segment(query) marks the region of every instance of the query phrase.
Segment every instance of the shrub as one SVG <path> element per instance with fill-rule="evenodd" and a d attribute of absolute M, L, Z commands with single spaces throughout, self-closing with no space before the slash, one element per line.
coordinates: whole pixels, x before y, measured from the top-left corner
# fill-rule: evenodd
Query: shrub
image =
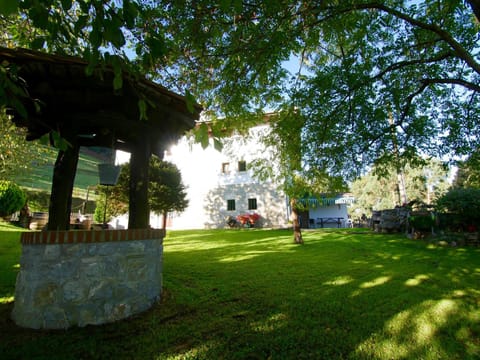
<path fill-rule="evenodd" d="M 418 215 L 413 215 L 409 217 L 409 222 L 411 226 L 412 227 L 417 230 L 424 231 L 429 231 L 435 224 L 435 219 L 433 215 L 431 214 L 416 214 Z"/>
<path fill-rule="evenodd" d="M 23 190 L 19 186 L 14 183 L 10 181 L 0 180 L 0 216 L 4 217 L 10 215 L 19 210 L 23 207 L 26 201 L 26 196 Z"/>
<path fill-rule="evenodd" d="M 455 219 L 450 219 L 455 223 L 461 224 L 464 227 L 480 224 L 480 189 L 470 188 L 454 188 L 447 192 L 445 195 L 438 199 L 436 204 L 439 211 L 447 213 L 454 214 Z"/>
<path fill-rule="evenodd" d="M 25 191 L 27 198 L 30 211 L 35 212 L 48 212 L 49 206 L 50 197 L 50 193 L 46 191 L 30 190 Z"/>

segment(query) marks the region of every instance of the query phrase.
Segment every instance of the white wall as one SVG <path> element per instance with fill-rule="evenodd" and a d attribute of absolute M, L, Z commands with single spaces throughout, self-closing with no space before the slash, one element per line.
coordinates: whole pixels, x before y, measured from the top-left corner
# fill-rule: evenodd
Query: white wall
<path fill-rule="evenodd" d="M 256 212 L 262 217 L 264 226 L 284 226 L 288 223 L 285 197 L 272 182 L 260 183 L 253 175 L 253 170 L 248 166 L 252 161 L 265 154 L 265 150 L 258 141 L 258 134 L 268 130 L 268 125 L 261 125 L 250 129 L 249 136 L 240 136 L 236 135 L 224 140 L 224 147 L 221 152 L 216 150 L 211 146 L 205 149 L 187 138 L 183 138 L 166 153 L 165 160 L 177 165 L 182 175 L 182 180 L 187 188 L 189 206 L 184 212 L 170 215 L 171 220 L 169 228 L 173 229 L 224 228 L 226 216 L 234 216 L 249 212 Z M 248 210 L 248 198 L 257 198 L 257 210 Z M 236 201 L 236 211 L 227 211 L 227 202 L 230 198 Z M 238 161 L 245 161 L 247 165 L 247 171 L 238 171 Z M 229 173 L 224 173 L 221 166 L 225 163 L 229 163 Z"/>
<path fill-rule="evenodd" d="M 336 204 L 333 205 L 311 209 L 309 211 L 309 218 L 315 220 L 317 227 L 321 227 L 318 224 L 318 218 L 342 218 L 340 227 L 345 227 L 345 223 L 348 218 L 347 206 L 344 204 Z M 331 228 L 334 227 L 336 228 L 338 224 L 328 223 L 323 226 Z"/>

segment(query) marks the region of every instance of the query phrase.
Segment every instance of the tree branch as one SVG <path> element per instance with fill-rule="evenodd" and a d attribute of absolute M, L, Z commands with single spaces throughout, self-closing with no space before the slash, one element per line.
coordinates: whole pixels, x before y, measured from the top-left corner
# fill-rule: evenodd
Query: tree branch
<path fill-rule="evenodd" d="M 409 66 L 413 66 L 421 64 L 428 64 L 438 62 L 444 60 L 453 56 L 453 53 L 450 51 L 438 54 L 436 57 L 425 59 L 418 59 L 405 61 L 401 61 L 393 64 L 389 66 L 382 71 L 372 77 L 372 79 L 377 79 L 381 78 L 386 74 L 393 71 Z"/>
<path fill-rule="evenodd" d="M 480 75 L 480 66 L 465 48 L 457 41 L 456 41 L 452 35 L 435 24 L 429 24 L 414 18 L 397 10 L 382 4 L 373 2 L 375 3 L 368 3 L 351 6 L 351 10 L 358 10 L 375 9 L 383 11 L 407 22 L 412 25 L 432 32 L 441 37 L 454 51 L 457 56 L 464 61 L 476 72 Z M 470 4 L 475 3 L 475 4 L 480 3 L 478 0 L 470 0 Z"/>
<path fill-rule="evenodd" d="M 454 84 L 462 86 L 476 92 L 480 92 L 480 85 L 466 81 L 462 79 L 458 78 L 452 78 L 454 79 L 446 78 L 447 79 L 442 78 L 438 78 L 434 79 L 430 78 L 426 78 L 421 80 L 421 83 L 424 84 L 428 85 L 435 84 Z"/>
<path fill-rule="evenodd" d="M 338 6 L 323 7 L 317 8 L 317 12 L 319 15 L 322 11 L 327 11 L 327 15 L 316 22 L 318 24 L 334 17 L 340 14 L 364 10 L 370 10 L 374 9 L 385 12 L 414 26 L 437 34 L 439 37 L 449 45 L 459 59 L 461 59 L 473 69 L 476 73 L 480 74 L 480 65 L 475 59 L 451 34 L 444 30 L 439 26 L 435 24 L 423 22 L 404 13 L 379 2 L 370 2 L 372 3 L 352 4 L 343 8 Z M 480 15 L 478 17 L 476 12 L 480 12 L 480 0 L 467 0 L 478 19 Z"/>

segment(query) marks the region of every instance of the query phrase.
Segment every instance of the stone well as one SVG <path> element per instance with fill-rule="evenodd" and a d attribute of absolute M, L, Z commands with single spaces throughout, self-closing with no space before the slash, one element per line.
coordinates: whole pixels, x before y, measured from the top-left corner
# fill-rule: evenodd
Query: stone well
<path fill-rule="evenodd" d="M 162 287 L 162 263 L 164 230 L 152 229 L 134 230 L 95 230 L 47 231 L 23 233 L 21 238 L 22 246 L 20 269 L 16 283 L 14 308 L 12 312 L 12 317 L 18 326 L 39 329 L 65 329 L 70 327 L 102 324 L 122 319 L 146 310 L 160 299 Z"/>

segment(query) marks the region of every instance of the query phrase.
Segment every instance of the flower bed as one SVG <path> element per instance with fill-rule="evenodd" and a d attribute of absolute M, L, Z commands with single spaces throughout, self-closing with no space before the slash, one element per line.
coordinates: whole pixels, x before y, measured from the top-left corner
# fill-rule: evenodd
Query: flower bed
<path fill-rule="evenodd" d="M 237 219 L 243 227 L 255 227 L 260 218 L 260 215 L 256 213 L 248 214 L 242 214 L 237 216 Z"/>

